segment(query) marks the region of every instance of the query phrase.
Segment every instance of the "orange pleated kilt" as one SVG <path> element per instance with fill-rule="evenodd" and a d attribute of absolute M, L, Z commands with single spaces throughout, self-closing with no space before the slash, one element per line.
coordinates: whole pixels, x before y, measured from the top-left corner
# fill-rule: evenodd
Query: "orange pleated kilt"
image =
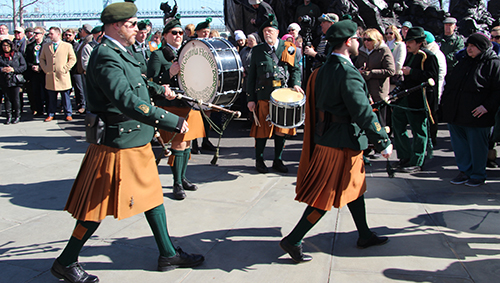
<path fill-rule="evenodd" d="M 150 143 L 140 147 L 121 149 L 100 145 L 91 144 L 88 148 L 79 172 L 74 183 L 66 204 L 65 209 L 73 215 L 76 219 L 84 221 L 99 221 L 112 214 L 115 218 L 123 219 L 151 209 L 163 203 L 163 193 L 153 152 Z"/>
<path fill-rule="evenodd" d="M 180 142 L 185 141 L 189 141 L 193 140 L 197 138 L 201 138 L 205 137 L 205 131 L 201 112 L 198 110 L 193 110 L 189 107 L 160 107 L 172 113 L 181 117 L 187 117 L 186 121 L 187 121 L 189 129 L 187 133 L 183 134 L 170 132 L 162 130 L 159 130 L 161 136 L 165 143 L 168 143 L 173 137 L 173 141 Z"/>
<path fill-rule="evenodd" d="M 253 122 L 251 129 L 250 136 L 256 138 L 271 138 L 274 133 L 282 133 L 286 135 L 290 135 L 294 136 L 297 132 L 295 128 L 291 129 L 282 128 L 278 126 L 273 125 L 270 121 L 266 121 L 269 114 L 269 100 L 258 100 L 256 107 L 257 111 L 257 115 L 261 126 L 257 126 Z"/>
<path fill-rule="evenodd" d="M 355 200 L 363 194 L 366 190 L 365 169 L 363 159 L 362 151 L 353 150 L 348 148 L 341 149 L 324 146 L 316 144 L 314 150 L 310 163 L 304 176 L 296 186 L 296 196 L 295 200 L 306 203 L 311 206 L 319 209 L 329 211 L 332 207 L 339 208 Z"/>

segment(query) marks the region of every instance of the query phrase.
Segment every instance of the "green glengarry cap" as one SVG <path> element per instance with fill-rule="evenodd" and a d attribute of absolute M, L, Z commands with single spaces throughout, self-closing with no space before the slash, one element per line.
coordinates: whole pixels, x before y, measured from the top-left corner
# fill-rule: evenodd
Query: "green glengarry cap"
<path fill-rule="evenodd" d="M 212 22 L 212 18 L 210 17 L 209 17 L 203 22 L 198 23 L 195 29 L 195 31 L 201 30 L 206 28 L 210 28 L 210 23 Z"/>
<path fill-rule="evenodd" d="M 146 21 L 144 20 L 141 21 L 137 23 L 138 30 L 146 30 L 148 25 Z"/>
<path fill-rule="evenodd" d="M 326 34 L 326 38 L 332 46 L 336 46 L 341 43 L 347 40 L 347 39 L 356 35 L 357 28 L 357 24 L 351 20 L 346 19 L 338 22 L 334 24 L 327 30 Z"/>
<path fill-rule="evenodd" d="M 101 21 L 105 24 L 119 22 L 131 18 L 135 16 L 138 10 L 133 0 L 128 0 L 125 2 L 115 3 L 111 4 L 104 8 L 101 14 Z"/>
<path fill-rule="evenodd" d="M 279 29 L 278 24 L 278 22 L 275 15 L 270 13 L 270 14 L 267 15 L 267 20 L 259 27 L 260 32 L 262 32 L 264 28 L 268 27 L 272 27 L 276 29 Z"/>
<path fill-rule="evenodd" d="M 94 27 L 91 32 L 91 34 L 95 34 L 99 33 L 103 31 L 103 26 L 101 25 Z"/>
<path fill-rule="evenodd" d="M 164 27 L 162 35 L 167 33 L 172 29 L 176 27 L 182 27 L 180 20 L 181 16 L 180 14 L 176 14 L 175 17 L 172 18 L 168 20 Z"/>

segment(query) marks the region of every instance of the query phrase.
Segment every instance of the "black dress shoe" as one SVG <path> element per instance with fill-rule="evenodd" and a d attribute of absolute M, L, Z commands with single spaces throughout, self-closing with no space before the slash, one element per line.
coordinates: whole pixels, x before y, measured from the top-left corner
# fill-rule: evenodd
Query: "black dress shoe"
<path fill-rule="evenodd" d="M 51 271 L 52 274 L 59 279 L 63 279 L 66 281 L 73 283 L 95 283 L 99 282 L 98 277 L 93 275 L 88 274 L 81 266 L 78 262 L 76 262 L 67 267 L 65 267 L 59 263 L 56 258 L 53 264 Z"/>
<path fill-rule="evenodd" d="M 374 232 L 371 237 L 368 239 L 367 240 L 359 238 L 357 242 L 357 247 L 360 249 L 364 249 L 373 246 L 378 245 L 382 245 L 387 243 L 388 241 L 388 237 L 378 237 Z"/>
<path fill-rule="evenodd" d="M 176 268 L 183 268 L 194 267 L 200 265 L 204 260 L 203 255 L 197 254 L 191 254 L 185 253 L 180 247 L 176 247 L 176 255 L 172 257 L 168 257 L 160 256 L 158 260 L 158 271 L 167 271 L 172 270 Z"/>
<path fill-rule="evenodd" d="M 283 173 L 288 173 L 288 168 L 284 165 L 282 160 L 280 159 L 276 159 L 273 161 L 273 165 L 272 168 L 277 171 Z"/>
<path fill-rule="evenodd" d="M 175 183 L 173 186 L 173 192 L 174 198 L 178 200 L 182 200 L 186 198 L 186 194 L 181 184 L 179 184 Z"/>
<path fill-rule="evenodd" d="M 12 120 L 11 117 L 7 117 L 6 122 L 5 120 L 4 124 L 7 125 L 11 124 Z"/>
<path fill-rule="evenodd" d="M 268 173 L 269 171 L 268 167 L 265 164 L 263 160 L 256 160 L 256 168 L 259 173 Z"/>
<path fill-rule="evenodd" d="M 205 149 L 206 150 L 215 152 L 217 150 L 215 146 L 207 139 L 203 139 L 202 145 L 202 149 Z"/>
<path fill-rule="evenodd" d="M 423 170 L 422 169 L 420 166 L 404 166 L 406 167 L 395 168 L 396 173 L 397 172 L 404 173 L 415 173 Z"/>
<path fill-rule="evenodd" d="M 407 166 L 408 166 L 408 164 L 410 160 L 408 159 L 402 159 L 398 161 L 391 164 L 391 167 L 394 169 L 401 168 Z"/>
<path fill-rule="evenodd" d="M 191 153 L 194 154 L 200 154 L 200 152 L 198 144 L 197 139 L 194 139 L 191 143 Z"/>
<path fill-rule="evenodd" d="M 16 124 L 20 122 L 20 117 L 15 117 L 13 121 L 12 120 L 12 124 Z"/>
<path fill-rule="evenodd" d="M 292 260 L 293 260 L 298 263 L 312 260 L 312 256 L 304 254 L 303 255 L 302 248 L 302 243 L 298 246 L 294 246 L 290 244 L 286 238 L 283 238 L 280 242 L 280 247 L 291 256 Z"/>
<path fill-rule="evenodd" d="M 196 191 L 199 188 L 194 184 L 190 182 L 190 181 L 186 179 L 182 179 L 182 186 L 184 190 Z"/>

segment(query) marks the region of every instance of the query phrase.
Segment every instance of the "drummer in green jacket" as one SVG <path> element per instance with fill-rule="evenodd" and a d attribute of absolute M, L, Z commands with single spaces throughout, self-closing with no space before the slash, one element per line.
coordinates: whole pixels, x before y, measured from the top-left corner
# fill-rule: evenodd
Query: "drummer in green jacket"
<path fill-rule="evenodd" d="M 172 155 L 171 154 L 168 161 L 174 177 L 173 194 L 176 199 L 181 200 L 186 198 L 185 190 L 195 191 L 199 188 L 189 181 L 186 177 L 187 164 L 191 156 L 191 141 L 196 139 L 205 137 L 205 131 L 202 118 L 200 111 L 192 109 L 190 105 L 183 101 L 178 100 L 156 99 L 156 105 L 164 109 L 181 117 L 185 117 L 190 127 L 190 131 L 185 134 L 175 134 L 171 132 L 160 130 L 160 134 L 165 142 L 171 141 Z M 147 74 L 148 79 L 160 84 L 167 84 L 175 88 L 179 87 L 177 79 L 180 69 L 179 61 L 177 62 L 178 53 L 183 41 L 183 35 L 184 31 L 181 25 L 179 14 L 166 23 L 162 33 L 163 43 L 161 48 L 153 52 L 148 63 Z"/>
<path fill-rule="evenodd" d="M 259 125 L 253 124 L 250 135 L 256 139 L 255 147 L 256 149 L 256 168 L 258 172 L 263 173 L 270 172 L 264 162 L 264 150 L 266 145 L 267 139 L 272 137 L 274 132 L 275 152 L 273 167 L 277 172 L 288 173 L 288 168 L 283 164 L 282 155 L 285 143 L 285 135 L 296 135 L 296 129 L 285 129 L 272 124 L 265 119 L 269 113 L 269 102 L 271 94 L 274 90 L 279 88 L 290 87 L 297 91 L 304 93 L 301 87 L 300 70 L 298 63 L 298 59 L 295 55 L 297 50 L 293 44 L 286 48 L 283 40 L 278 39 L 279 32 L 278 27 L 278 23 L 273 14 L 269 14 L 268 20 L 264 22 L 260 28 L 260 31 L 265 41 L 253 48 L 252 55 L 247 77 L 247 104 L 249 111 L 254 113 L 257 116 Z"/>

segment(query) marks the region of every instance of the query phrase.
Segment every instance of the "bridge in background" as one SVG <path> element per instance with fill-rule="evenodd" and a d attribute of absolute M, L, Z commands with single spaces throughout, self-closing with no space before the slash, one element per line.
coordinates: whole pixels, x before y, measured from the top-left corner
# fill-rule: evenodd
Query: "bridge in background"
<path fill-rule="evenodd" d="M 98 1 L 86 0 L 65 0 L 65 5 L 57 7 L 59 11 L 53 11 L 57 9 L 44 9 L 45 11 L 40 11 L 43 9 L 36 8 L 29 10 L 23 16 L 25 23 L 34 22 L 50 22 L 73 21 L 79 21 L 100 20 L 100 15 L 102 8 L 113 2 L 119 1 L 102 0 Z M 177 0 L 179 7 L 178 13 L 184 18 L 204 18 L 209 17 L 223 19 L 224 15 L 222 7 L 218 2 L 222 3 L 222 0 Z M 140 2 L 136 2 L 138 9 L 137 17 L 141 19 L 162 19 L 165 13 L 159 8 L 161 2 L 166 2 L 166 0 L 160 1 L 153 1 L 143 2 L 140 6 Z M 12 15 L 1 10 L 0 15 L 0 24 L 8 24 L 12 23 Z M 172 0 L 168 3 L 172 6 L 174 5 Z M 82 2 L 86 2 L 87 5 L 82 6 Z"/>

